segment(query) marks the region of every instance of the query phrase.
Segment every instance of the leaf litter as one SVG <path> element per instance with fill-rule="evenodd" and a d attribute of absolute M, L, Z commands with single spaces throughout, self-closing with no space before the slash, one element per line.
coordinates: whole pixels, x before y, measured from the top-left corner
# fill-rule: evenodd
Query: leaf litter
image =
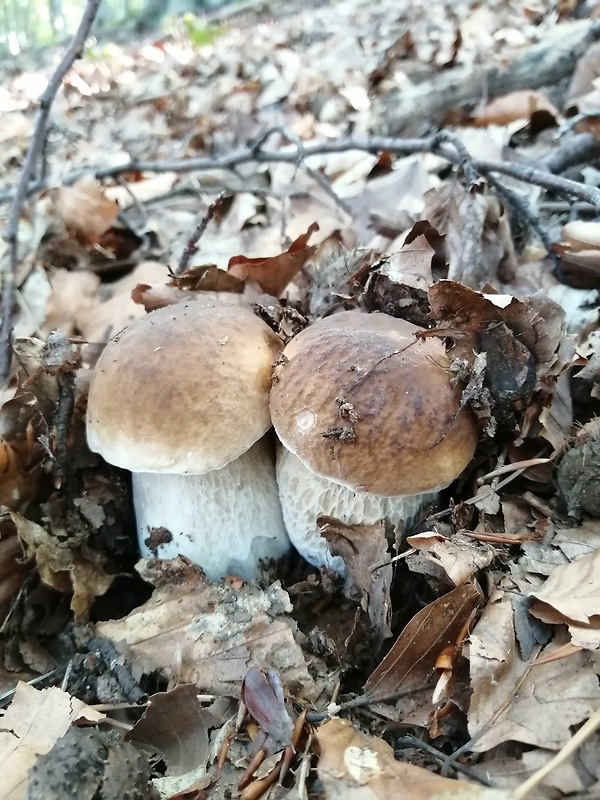
<path fill-rule="evenodd" d="M 2 275 L 14 270 L 12 370 L 0 396 L 0 646 L 2 763 L 9 765 L 5 797 L 60 797 L 67 783 L 83 796 L 190 797 L 443 797 L 596 796 L 599 735 L 591 734 L 561 766 L 553 763 L 600 707 L 597 652 L 600 647 L 597 400 L 600 395 L 598 168 L 596 4 L 439 4 L 439 13 L 423 14 L 419 3 L 369 5 L 342 0 L 332 5 L 240 10 L 207 46 L 192 30 L 124 44 L 96 45 L 71 68 L 50 109 L 56 125 L 45 152 L 45 177 L 18 208 L 18 262 L 11 267 L 10 235 L 0 242 Z M 148 311 L 180 302 L 225 302 L 249 306 L 285 341 L 320 317 L 351 308 L 405 319 L 445 342 L 452 378 L 481 429 L 476 454 L 466 471 L 415 519 L 392 530 L 385 520 L 367 526 L 329 518 L 319 521 L 331 548 L 345 563 L 345 576 L 311 569 L 295 553 L 278 565 L 266 564 L 256 585 L 231 576 L 213 585 L 187 560 L 138 562 L 129 476 L 90 452 L 85 443 L 85 410 L 90 374 L 106 341 Z M 3 69 L 0 214 L 5 222 L 30 140 L 39 89 L 53 73 L 51 60 L 31 53 L 20 76 Z M 77 758 L 87 767 L 74 778 Z"/>

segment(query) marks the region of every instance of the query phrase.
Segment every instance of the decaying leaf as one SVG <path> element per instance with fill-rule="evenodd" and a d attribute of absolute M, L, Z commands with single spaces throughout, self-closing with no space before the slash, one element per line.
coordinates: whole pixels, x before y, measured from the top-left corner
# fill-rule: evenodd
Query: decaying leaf
<path fill-rule="evenodd" d="M 119 212 L 119 206 L 113 201 L 108 199 L 101 188 L 92 176 L 84 176 L 71 186 L 64 186 L 54 190 L 53 196 L 56 213 L 65 225 L 69 229 L 86 241 L 95 242 L 102 236 L 114 222 Z"/>
<path fill-rule="evenodd" d="M 140 719 L 126 735 L 124 739 L 143 745 L 145 749 L 160 754 L 167 766 L 166 776 L 153 781 L 162 797 L 170 797 L 178 792 L 186 792 L 203 780 L 210 781 L 207 775 L 207 767 L 211 752 L 210 732 L 222 727 L 234 711 L 233 703 L 223 700 L 206 707 L 200 701 L 197 687 L 181 683 L 171 691 L 156 694 L 149 697 L 149 705 Z"/>
<path fill-rule="evenodd" d="M 84 542 L 66 538 L 66 541 L 54 536 L 41 526 L 16 513 L 11 513 L 10 517 L 25 547 L 27 555 L 35 558 L 38 570 L 42 581 L 60 592 L 69 593 L 73 592 L 71 607 L 77 616 L 87 618 L 93 600 L 107 591 L 111 585 L 115 576 L 106 574 L 103 565 L 103 557 L 87 548 Z"/>
<path fill-rule="evenodd" d="M 341 556 L 344 561 L 346 572 L 344 594 L 351 599 L 359 596 L 363 610 L 368 613 L 374 630 L 377 646 L 392 635 L 390 627 L 391 610 L 390 587 L 393 573 L 387 546 L 385 523 L 381 521 L 372 525 L 349 525 L 329 517 L 319 517 L 318 522 L 321 534 L 327 541 L 333 556 Z"/>
<path fill-rule="evenodd" d="M 455 643 L 461 629 L 473 610 L 481 600 L 481 592 L 474 583 L 465 583 L 436 600 L 417 613 L 404 629 L 387 655 L 371 675 L 365 685 L 365 693 L 374 700 L 384 699 L 400 692 L 408 693 L 412 690 L 420 690 L 435 680 L 435 664 L 438 656 L 444 648 Z"/>
<path fill-rule="evenodd" d="M 451 581 L 457 586 L 469 580 L 478 571 L 488 566 L 496 556 L 496 552 L 492 546 L 460 535 L 448 538 L 434 531 L 428 531 L 407 537 L 407 544 L 416 549 L 428 553 L 433 561 L 441 565 Z"/>
<path fill-rule="evenodd" d="M 478 752 L 486 751 L 504 742 L 514 740 L 549 749 L 560 749 L 571 737 L 570 726 L 578 724 L 588 718 L 600 705 L 600 690 L 594 662 L 584 651 L 566 658 L 537 665 L 521 659 L 515 638 L 513 607 L 509 597 L 498 591 L 490 600 L 470 637 L 470 667 L 473 692 L 468 715 L 469 732 L 472 738 L 469 747 Z M 555 641 L 544 649 L 543 654 L 551 653 L 559 647 L 560 641 Z"/>
<path fill-rule="evenodd" d="M 470 783 L 443 778 L 425 769 L 400 762 L 395 757 L 392 747 L 379 738 L 363 734 L 356 730 L 348 720 L 332 719 L 319 728 L 317 738 L 320 754 L 318 765 L 318 775 L 325 789 L 326 800 L 429 800 L 447 798 L 451 800 L 465 800 L 471 798 L 485 800 L 509 800 L 511 795 L 500 790 L 490 789 Z"/>
<path fill-rule="evenodd" d="M 157 587 L 151 599 L 122 619 L 97 624 L 99 634 L 111 640 L 119 652 L 125 655 L 136 677 L 157 671 L 177 670 L 177 675 L 182 682 L 194 684 L 210 693 L 238 697 L 248 667 L 268 665 L 279 673 L 284 689 L 310 697 L 316 688 L 308 672 L 301 649 L 294 639 L 294 623 L 287 616 L 291 610 L 290 598 L 277 582 L 264 591 L 246 582 L 237 588 L 224 583 L 210 584 L 202 577 L 199 568 L 187 567 L 179 561 L 141 562 L 139 570 L 146 580 L 157 583 Z M 171 664 L 165 653 L 173 654 Z"/>
<path fill-rule="evenodd" d="M 38 690 L 25 683 L 20 683 L 17 687 L 15 697 L 10 707 L 2 718 L 0 725 L 0 762 L 3 766 L 2 783 L 2 795 L 7 800 L 20 800 L 25 797 L 29 772 L 34 765 L 38 756 L 49 752 L 58 740 L 64 735 L 71 725 L 79 720 L 97 724 L 104 719 L 105 715 L 90 708 L 84 703 L 57 688 Z"/>
<path fill-rule="evenodd" d="M 319 230 L 319 225 L 315 222 L 308 227 L 307 231 L 296 239 L 286 252 L 276 256 L 265 258 L 248 258 L 242 255 L 232 257 L 229 262 L 228 270 L 231 275 L 242 280 L 248 279 L 258 284 L 265 293 L 279 298 L 286 287 L 316 250 L 316 245 L 308 246 L 308 240 L 313 232 Z"/>
<path fill-rule="evenodd" d="M 497 197 L 484 193 L 482 187 L 467 187 L 458 179 L 428 193 L 423 214 L 440 233 L 445 235 L 446 256 L 448 263 L 448 278 L 475 289 L 481 289 L 487 283 L 501 277 L 504 281 L 513 276 L 516 268 L 516 259 L 507 214 Z"/>

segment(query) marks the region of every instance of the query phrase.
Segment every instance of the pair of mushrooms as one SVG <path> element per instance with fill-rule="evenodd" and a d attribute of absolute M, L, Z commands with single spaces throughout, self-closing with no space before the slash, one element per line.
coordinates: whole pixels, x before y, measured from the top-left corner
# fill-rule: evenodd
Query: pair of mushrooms
<path fill-rule="evenodd" d="M 195 301 L 156 310 L 139 319 L 109 342 L 95 368 L 90 388 L 87 424 L 89 446 L 111 463 L 131 471 L 138 537 L 142 555 L 172 558 L 181 553 L 201 566 L 211 581 L 232 573 L 251 580 L 261 560 L 281 558 L 291 542 L 310 563 L 343 571 L 341 560 L 332 557 L 316 523 L 319 515 L 334 516 L 348 523 L 371 523 L 387 516 L 393 523 L 412 518 L 439 489 L 454 480 L 472 458 L 478 432 L 472 415 L 460 406 L 460 390 L 451 385 L 444 347 L 437 339 L 416 340 L 414 326 L 386 315 L 347 311 L 318 321 L 296 336 L 285 348 L 277 335 L 248 308 Z M 281 442 L 275 471 L 268 432 L 272 423 Z"/>

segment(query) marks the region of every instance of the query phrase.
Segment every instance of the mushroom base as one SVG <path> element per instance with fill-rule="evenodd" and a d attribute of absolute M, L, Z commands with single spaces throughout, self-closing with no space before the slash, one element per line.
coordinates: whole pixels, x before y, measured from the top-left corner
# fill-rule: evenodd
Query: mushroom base
<path fill-rule="evenodd" d="M 236 575 L 246 579 L 255 578 L 259 561 L 280 558 L 290 548 L 289 539 L 285 530 L 275 478 L 275 472 L 268 441 L 262 439 L 241 456 L 221 469 L 201 475 L 150 473 L 133 473 L 133 495 L 140 551 L 143 557 L 168 559 L 183 555 L 202 567 L 209 580 L 217 580 L 227 575 Z"/>
<path fill-rule="evenodd" d="M 372 524 L 386 518 L 393 526 L 401 522 L 410 523 L 423 508 L 437 498 L 438 489 L 418 495 L 398 496 L 379 496 L 366 492 L 356 492 L 315 474 L 306 467 L 299 458 L 285 448 L 279 447 L 277 462 L 277 479 L 285 524 L 292 544 L 307 561 L 317 568 L 324 566 L 344 575 L 344 563 L 341 557 L 332 555 L 325 539 L 320 533 L 316 518 L 322 516 L 331 516 L 346 524 Z"/>

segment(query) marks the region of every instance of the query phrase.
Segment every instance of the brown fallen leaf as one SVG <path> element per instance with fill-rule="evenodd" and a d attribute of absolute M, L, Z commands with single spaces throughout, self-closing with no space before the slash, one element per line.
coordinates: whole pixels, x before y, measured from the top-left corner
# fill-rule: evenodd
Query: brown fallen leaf
<path fill-rule="evenodd" d="M 365 685 L 365 694 L 374 701 L 384 699 L 400 692 L 407 693 L 414 689 L 421 689 L 435 680 L 435 665 L 439 654 L 446 647 L 454 644 L 465 622 L 481 599 L 481 592 L 475 583 L 465 583 L 431 603 L 416 614 L 406 626 L 387 655 L 370 676 Z"/>
<path fill-rule="evenodd" d="M 150 600 L 122 619 L 98 623 L 97 628 L 99 634 L 111 640 L 120 653 L 126 654 L 134 675 L 138 677 L 158 670 L 163 673 L 176 668 L 180 681 L 196 685 L 209 693 L 239 697 L 242 683 L 249 667 L 269 665 L 279 673 L 284 689 L 293 684 L 296 690 L 310 697 L 317 690 L 308 672 L 302 651 L 294 638 L 295 623 L 287 616 L 292 608 L 288 594 L 276 582 L 264 591 L 253 585 L 245 583 L 236 588 L 224 582 L 212 584 L 205 580 L 198 568 L 179 560 L 150 562 L 140 562 L 137 569 L 145 580 L 158 586 Z M 173 654 L 171 663 L 165 653 Z"/>
<path fill-rule="evenodd" d="M 361 607 L 368 613 L 375 635 L 376 648 L 379 648 L 384 640 L 393 634 L 390 628 L 391 614 L 391 606 L 390 589 L 393 573 L 387 546 L 385 523 L 380 521 L 370 525 L 350 525 L 330 517 L 319 517 L 317 521 L 322 536 L 327 540 L 331 553 L 335 556 L 341 556 L 344 562 L 346 575 L 344 593 L 350 600 L 360 596 Z M 386 564 L 377 569 L 372 568 Z"/>
<path fill-rule="evenodd" d="M 554 567 L 542 588 L 532 593 L 538 600 L 531 608 L 531 613 L 538 618 L 550 624 L 567 624 L 573 644 L 593 650 L 600 649 L 600 550 L 576 559 L 570 563 Z"/>
<path fill-rule="evenodd" d="M 427 553 L 435 563 L 440 564 L 454 585 L 457 586 L 465 582 L 474 576 L 476 572 L 488 566 L 496 556 L 496 551 L 492 546 L 483 542 L 479 543 L 459 534 L 450 538 L 443 536 L 434 530 L 424 532 L 407 537 L 407 544 L 411 547 Z"/>
<path fill-rule="evenodd" d="M 2 773 L 2 797 L 6 800 L 20 800 L 25 797 L 28 775 L 38 756 L 47 753 L 75 722 L 98 723 L 105 719 L 105 715 L 92 709 L 84 703 L 55 687 L 38 690 L 26 683 L 19 683 L 12 703 L 2 718 L 0 729 L 0 762 L 3 766 Z"/>
<path fill-rule="evenodd" d="M 536 111 L 543 110 L 558 118 L 558 111 L 545 95 L 538 91 L 528 90 L 519 90 L 495 98 L 475 115 L 474 124 L 478 126 L 501 125 L 506 125 L 518 120 L 529 120 Z"/>
<path fill-rule="evenodd" d="M 209 729 L 217 726 L 219 722 L 199 700 L 197 687 L 187 684 L 180 684 L 172 690 L 155 694 L 149 697 L 148 706 L 138 721 L 126 735 L 126 740 L 145 744 L 161 755 L 167 765 L 169 775 L 180 775 L 190 771 L 207 762 L 210 752 Z"/>
<path fill-rule="evenodd" d="M 316 737 L 320 753 L 317 771 L 325 791 L 325 800 L 429 800 L 477 798 L 484 800 L 510 800 L 512 793 L 438 776 L 425 769 L 397 761 L 391 746 L 379 738 L 366 735 L 356 730 L 349 721 L 335 718 L 330 720 L 319 728 Z"/>
<path fill-rule="evenodd" d="M 276 256 L 265 258 L 248 258 L 242 255 L 232 257 L 229 261 L 228 272 L 233 276 L 241 280 L 249 279 L 258 284 L 264 292 L 278 298 L 306 262 L 316 251 L 317 245 L 308 246 L 308 241 L 312 233 L 320 229 L 317 222 L 313 222 L 304 233 L 295 240 L 286 252 Z"/>
<path fill-rule="evenodd" d="M 445 236 L 445 250 L 448 263 L 448 278 L 479 290 L 487 283 L 500 279 L 508 281 L 515 275 L 516 259 L 508 216 L 498 198 L 494 194 L 485 193 L 483 186 L 467 187 L 457 179 L 430 191 L 425 197 L 425 207 L 423 214 L 438 231 Z"/>
<path fill-rule="evenodd" d="M 86 241 L 95 242 L 103 235 L 114 222 L 120 211 L 117 203 L 107 198 L 103 190 L 93 176 L 84 176 L 71 186 L 63 186 L 54 190 L 53 194 L 54 206 L 57 214 L 67 228 Z"/>
<path fill-rule="evenodd" d="M 86 618 L 95 598 L 106 593 L 114 581 L 115 576 L 107 574 L 103 567 L 103 557 L 98 553 L 81 546 L 82 542 L 74 542 L 67 537 L 63 540 L 53 535 L 41 526 L 16 513 L 11 513 L 10 517 L 23 544 L 28 557 L 35 557 L 36 563 L 42 582 L 60 592 L 68 594 L 72 592 L 71 608 L 78 617 Z"/>
<path fill-rule="evenodd" d="M 571 738 L 571 728 L 587 719 L 600 705 L 600 691 L 596 672 L 598 668 L 589 653 L 581 652 L 564 659 L 550 661 L 546 657 L 565 643 L 559 636 L 542 651 L 545 663 L 537 665 L 520 657 L 515 635 L 513 607 L 509 596 L 498 590 L 490 599 L 470 637 L 470 662 L 472 693 L 468 715 L 468 729 L 472 738 L 468 746 L 476 752 L 483 752 L 510 740 L 555 750 L 559 749 Z"/>

